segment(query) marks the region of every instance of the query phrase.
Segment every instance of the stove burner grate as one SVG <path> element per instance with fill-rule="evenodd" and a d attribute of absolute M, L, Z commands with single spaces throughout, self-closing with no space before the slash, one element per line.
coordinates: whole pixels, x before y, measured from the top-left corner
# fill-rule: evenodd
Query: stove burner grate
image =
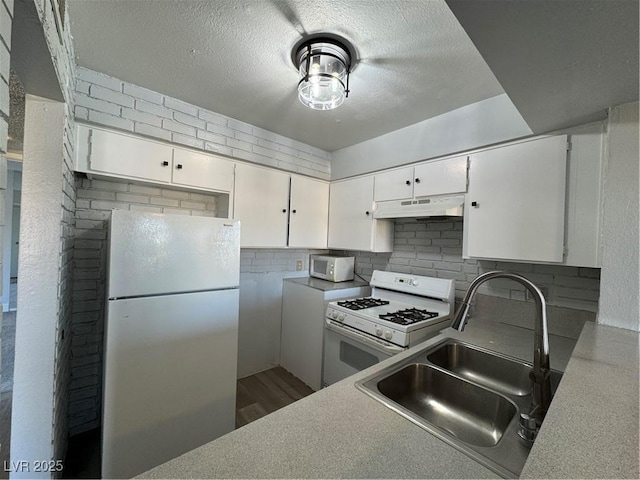
<path fill-rule="evenodd" d="M 360 310 L 389 304 L 389 301 L 370 297 L 360 298 L 350 300 L 340 301 L 337 302 L 338 305 L 352 310 Z"/>
<path fill-rule="evenodd" d="M 421 321 L 430 319 L 438 316 L 438 312 L 431 312 L 426 310 L 414 308 L 399 310 L 395 312 L 378 315 L 380 319 L 390 321 L 397 324 L 404 325 L 409 325 Z"/>

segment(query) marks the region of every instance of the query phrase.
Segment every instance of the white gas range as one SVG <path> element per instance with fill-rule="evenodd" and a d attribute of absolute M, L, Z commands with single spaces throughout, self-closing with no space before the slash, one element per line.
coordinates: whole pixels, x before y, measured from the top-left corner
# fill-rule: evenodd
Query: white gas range
<path fill-rule="evenodd" d="M 441 330 L 447 327 L 454 308 L 455 285 L 453 280 L 375 270 L 371 280 L 372 293 L 370 297 L 330 302 L 326 312 L 323 385 L 329 385 L 434 336 Z"/>

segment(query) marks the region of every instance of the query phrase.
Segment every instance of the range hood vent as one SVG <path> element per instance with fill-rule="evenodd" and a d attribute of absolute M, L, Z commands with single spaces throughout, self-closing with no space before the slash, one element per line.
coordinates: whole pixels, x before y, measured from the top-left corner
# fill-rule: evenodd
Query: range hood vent
<path fill-rule="evenodd" d="M 463 216 L 464 194 L 457 195 L 430 197 L 421 197 L 410 200 L 398 200 L 378 202 L 373 215 L 374 218 L 383 219 L 414 217 L 440 217 Z"/>

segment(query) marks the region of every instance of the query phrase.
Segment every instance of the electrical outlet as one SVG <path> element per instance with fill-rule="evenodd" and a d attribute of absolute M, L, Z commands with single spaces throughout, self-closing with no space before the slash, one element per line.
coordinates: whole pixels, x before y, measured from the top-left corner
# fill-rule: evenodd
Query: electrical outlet
<path fill-rule="evenodd" d="M 297 260 L 296 263 L 296 271 L 302 271 L 303 269 L 303 261 L 301 260 Z"/>

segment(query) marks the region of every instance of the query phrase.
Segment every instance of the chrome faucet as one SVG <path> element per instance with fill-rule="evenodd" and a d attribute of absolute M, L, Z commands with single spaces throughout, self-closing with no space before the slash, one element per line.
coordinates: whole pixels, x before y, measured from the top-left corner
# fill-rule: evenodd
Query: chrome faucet
<path fill-rule="evenodd" d="M 548 330 L 546 311 L 546 302 L 542 293 L 531 281 L 521 275 L 504 271 L 491 271 L 481 275 L 472 281 L 452 322 L 451 327 L 463 332 L 468 319 L 470 304 L 479 286 L 489 280 L 497 278 L 504 278 L 513 280 L 521 284 L 532 294 L 536 307 L 536 313 L 533 367 L 529 375 L 532 381 L 533 391 L 531 407 L 528 413 L 521 414 L 521 437 L 531 437 L 531 420 L 535 417 L 535 424 L 538 428 L 542 422 L 551 402 L 553 394 L 551 389 L 549 351 Z"/>

